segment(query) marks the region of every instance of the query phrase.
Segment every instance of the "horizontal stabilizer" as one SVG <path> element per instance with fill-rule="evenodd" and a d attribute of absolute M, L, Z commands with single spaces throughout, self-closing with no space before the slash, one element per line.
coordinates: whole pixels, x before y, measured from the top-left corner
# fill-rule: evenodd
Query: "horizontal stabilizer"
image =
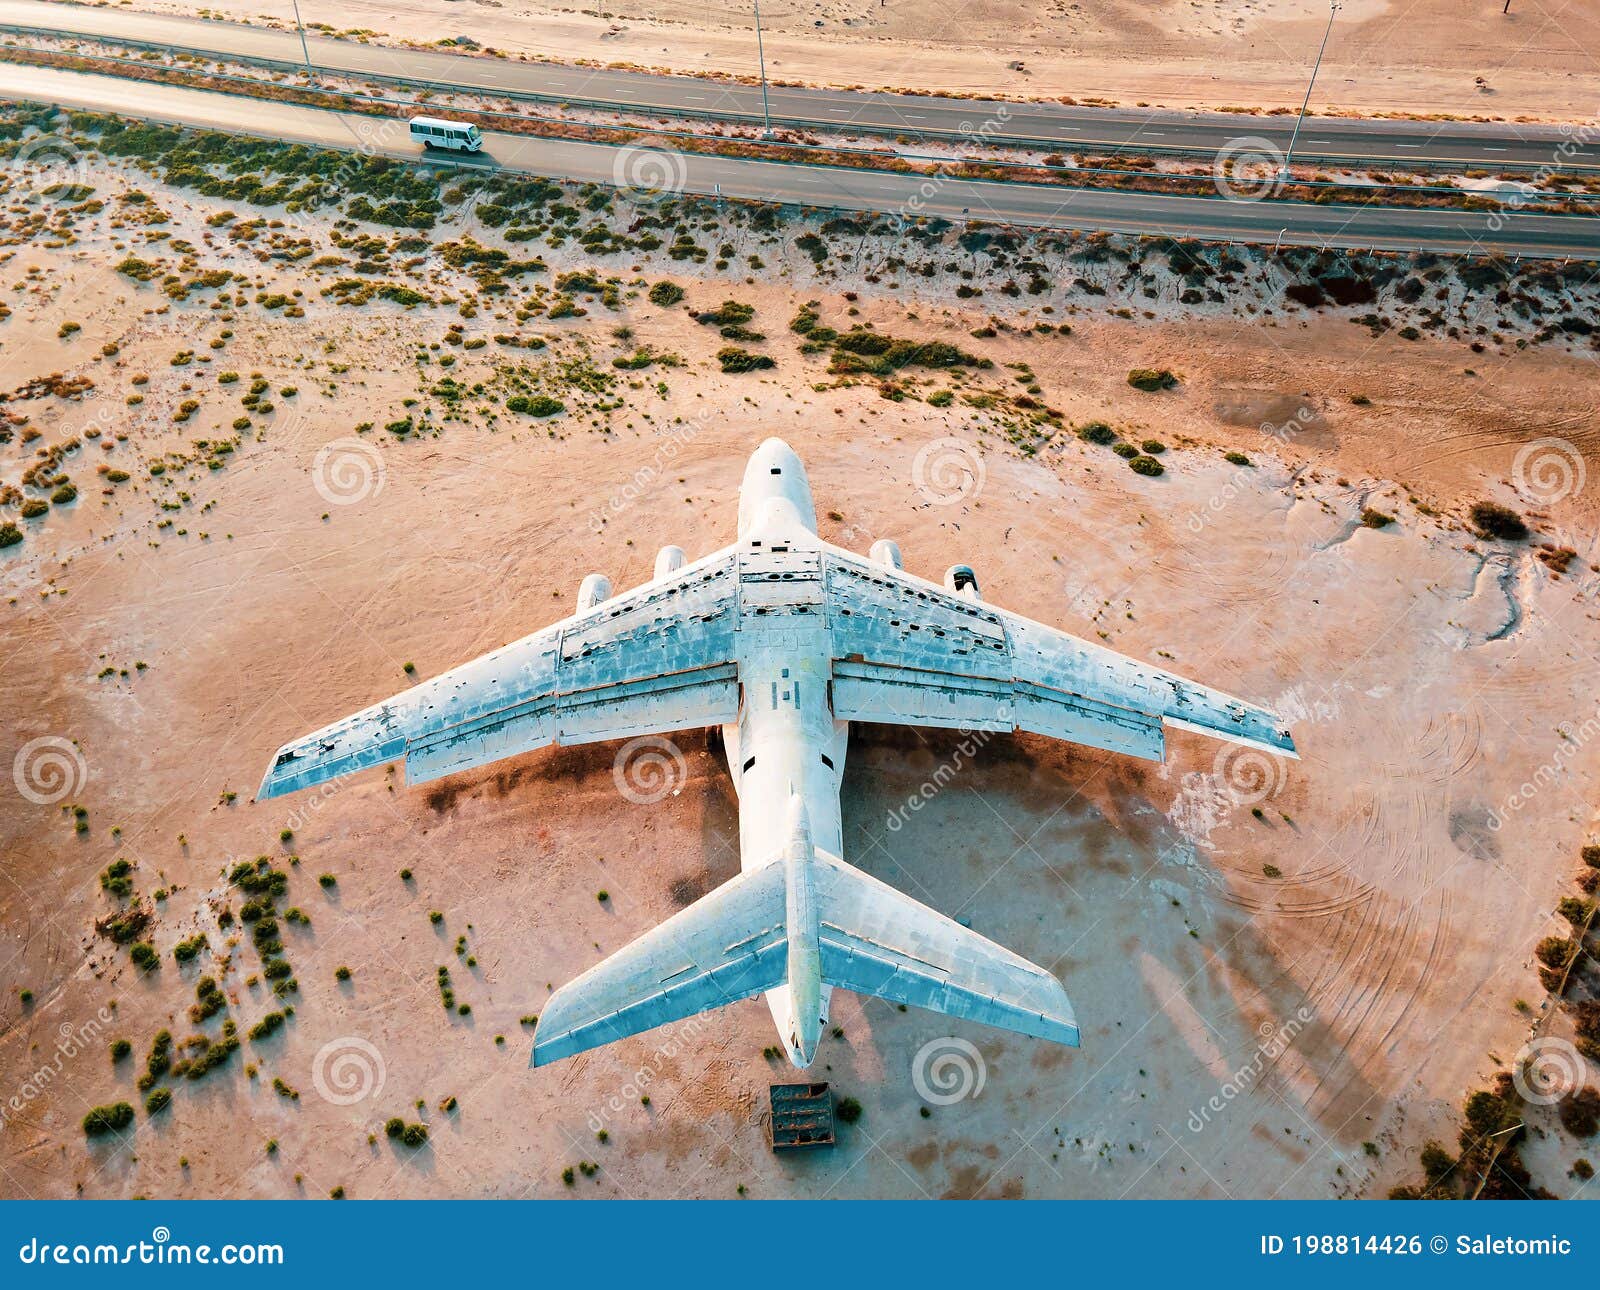
<path fill-rule="evenodd" d="M 1061 983 L 1050 973 L 864 873 L 821 855 L 816 858 L 815 880 L 819 907 L 822 975 L 828 985 L 1076 1047 L 1079 1033 L 1072 1006 Z"/>
<path fill-rule="evenodd" d="M 567 1056 L 762 993 L 782 983 L 786 976 L 785 876 L 782 864 L 773 864 L 735 878 L 556 991 L 539 1016 L 530 1065 L 542 1066 Z"/>

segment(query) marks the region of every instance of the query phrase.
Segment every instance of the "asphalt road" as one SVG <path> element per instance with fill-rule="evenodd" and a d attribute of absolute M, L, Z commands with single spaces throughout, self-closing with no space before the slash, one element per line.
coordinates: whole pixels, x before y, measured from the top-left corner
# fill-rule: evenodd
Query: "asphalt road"
<path fill-rule="evenodd" d="M 1282 152 L 1288 145 L 1294 118 L 1075 107 L 872 93 L 773 87 L 769 98 L 776 125 L 948 138 L 983 137 L 1095 152 L 1123 149 L 1211 156 L 1247 140 L 1263 139 Z M 412 50 L 313 36 L 308 41 L 316 66 L 404 83 L 487 90 L 518 97 L 759 123 L 762 118 L 760 88 L 709 80 Z M 1556 166 L 1576 170 L 1600 168 L 1600 131 L 1583 136 L 1548 126 L 1312 118 L 1303 127 L 1294 155 L 1331 164 L 1452 166 L 1496 171 Z M 293 31 L 29 0 L 0 0 L 0 28 L 45 30 L 147 43 L 183 51 L 296 67 L 303 66 L 299 39 Z"/>
<path fill-rule="evenodd" d="M 1292 244 L 1450 253 L 1495 251 L 1531 257 L 1600 259 L 1600 218 L 1524 213 L 1493 217 L 1481 212 L 1233 200 L 996 182 L 933 179 L 871 170 L 789 164 L 485 132 L 485 152 L 475 159 L 432 153 L 440 163 L 471 162 L 555 178 L 855 211 L 913 214 L 1070 230 L 1100 230 L 1248 242 Z M 409 138 L 403 122 L 198 90 L 30 66 L 6 65 L 3 92 L 7 97 L 113 112 L 128 116 L 416 160 L 425 154 Z"/>

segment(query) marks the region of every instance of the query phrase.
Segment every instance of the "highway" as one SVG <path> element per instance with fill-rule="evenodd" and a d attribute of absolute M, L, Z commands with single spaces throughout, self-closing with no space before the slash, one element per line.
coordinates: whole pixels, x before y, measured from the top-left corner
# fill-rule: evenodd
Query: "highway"
<path fill-rule="evenodd" d="M 1308 245 L 1454 253 L 1501 252 L 1529 257 L 1600 259 L 1600 218 L 1527 213 L 1494 217 L 1482 212 L 1236 200 L 1015 183 L 940 179 L 863 169 L 778 163 L 485 131 L 485 152 L 476 158 L 432 155 L 440 163 L 486 165 L 554 178 L 654 188 L 831 209 L 923 215 L 1065 230 L 1094 230 L 1246 242 Z M 116 113 L 142 119 L 417 160 L 425 155 L 398 120 L 265 101 L 221 92 L 128 81 L 116 77 L 7 64 L 4 93 L 10 98 Z"/>
<path fill-rule="evenodd" d="M 1084 152 L 1134 151 L 1211 157 L 1242 140 L 1263 139 L 1281 151 L 1288 146 L 1294 118 L 1014 103 L 870 92 L 772 87 L 770 94 L 773 125 L 943 139 L 984 138 Z M 523 99 L 758 124 L 762 121 L 760 87 L 713 80 L 406 49 L 311 35 L 308 43 L 316 67 L 396 83 L 450 90 L 483 90 Z M 1499 172 L 1559 165 L 1568 170 L 1600 170 L 1600 131 L 1576 133 L 1551 126 L 1314 118 L 1308 118 L 1296 144 L 1295 157 L 1327 164 L 1474 168 Z M 304 67 L 297 33 L 245 25 L 30 0 L 0 0 L 0 29 L 92 37 L 294 69 Z"/>

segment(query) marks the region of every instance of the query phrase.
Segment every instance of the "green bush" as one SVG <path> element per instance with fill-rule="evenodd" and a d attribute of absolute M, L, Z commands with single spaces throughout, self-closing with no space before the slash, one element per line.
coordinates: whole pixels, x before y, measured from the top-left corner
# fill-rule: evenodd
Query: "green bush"
<path fill-rule="evenodd" d="M 740 326 L 750 321 L 756 312 L 753 306 L 728 298 L 716 309 L 691 314 L 695 321 L 704 325 L 713 325 L 721 327 Z"/>
<path fill-rule="evenodd" d="M 1523 519 L 1513 510 L 1497 503 L 1486 501 L 1481 501 L 1471 506 L 1470 517 L 1481 537 L 1518 542 L 1528 537 L 1530 531 Z"/>
<path fill-rule="evenodd" d="M 662 307 L 669 307 L 677 304 L 683 300 L 685 294 L 683 288 L 674 283 L 666 281 L 659 281 L 649 289 L 648 298 L 652 303 Z"/>
<path fill-rule="evenodd" d="M 200 933 L 175 945 L 173 951 L 175 959 L 180 962 L 187 962 L 195 958 L 207 944 L 207 938 L 204 933 Z"/>
<path fill-rule="evenodd" d="M 1175 387 L 1179 381 L 1169 370 L 1163 369 L 1135 368 L 1128 373 L 1127 383 L 1134 388 L 1147 392 L 1154 392 Z"/>
<path fill-rule="evenodd" d="M 769 356 L 750 352 L 735 346 L 728 346 L 719 350 L 716 356 L 724 373 L 746 373 L 751 371 L 773 369 L 776 362 Z"/>
<path fill-rule="evenodd" d="M 1600 1128 L 1600 1092 L 1590 1085 L 1572 1093 L 1559 1104 L 1559 1115 L 1563 1126 L 1570 1133 L 1579 1138 L 1592 1137 Z"/>
<path fill-rule="evenodd" d="M 509 410 L 538 418 L 546 418 L 563 412 L 566 408 L 563 402 L 547 395 L 540 394 L 531 396 L 521 395 L 514 396 L 508 400 L 506 405 Z"/>
<path fill-rule="evenodd" d="M 1099 445 L 1108 445 L 1116 441 L 1115 431 L 1107 424 L 1101 421 L 1094 421 L 1077 428 L 1075 434 L 1083 441 Z"/>
<path fill-rule="evenodd" d="M 1146 455 L 1137 455 L 1128 460 L 1129 467 L 1136 473 L 1148 477 L 1156 477 L 1164 474 L 1164 467 L 1156 458 Z"/>
<path fill-rule="evenodd" d="M 118 858 L 101 873 L 99 880 L 101 887 L 109 893 L 120 898 L 126 898 L 133 893 L 132 863 L 125 858 Z"/>
<path fill-rule="evenodd" d="M 82 1122 L 83 1131 L 88 1136 L 99 1136 L 124 1129 L 133 1122 L 134 1114 L 132 1106 L 126 1102 L 120 1102 L 94 1107 L 86 1114 Z"/>
<path fill-rule="evenodd" d="M 153 1115 L 165 1109 L 170 1105 L 172 1098 L 171 1090 L 165 1087 L 159 1087 L 150 1091 L 145 1098 L 145 1108 L 148 1114 Z"/>
<path fill-rule="evenodd" d="M 852 1097 L 844 1097 L 838 1101 L 835 1111 L 838 1120 L 845 1124 L 854 1124 L 861 1118 L 863 1111 L 861 1104 Z"/>

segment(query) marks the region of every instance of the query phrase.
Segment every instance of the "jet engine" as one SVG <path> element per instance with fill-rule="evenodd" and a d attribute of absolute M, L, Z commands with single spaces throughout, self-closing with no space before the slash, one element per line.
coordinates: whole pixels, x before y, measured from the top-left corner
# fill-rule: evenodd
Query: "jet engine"
<path fill-rule="evenodd" d="M 874 542 L 870 550 L 870 559 L 874 562 L 886 567 L 902 571 L 903 565 L 900 549 L 895 541 L 888 539 L 880 539 Z"/>
<path fill-rule="evenodd" d="M 981 599 L 979 583 L 976 575 L 970 566 L 957 564 L 949 567 L 944 576 L 944 585 L 946 590 L 976 603 Z"/>
<path fill-rule="evenodd" d="M 588 574 L 583 578 L 578 591 L 576 613 L 586 612 L 610 597 L 612 588 L 609 578 L 598 572 Z"/>
<path fill-rule="evenodd" d="M 686 562 L 686 557 L 683 549 L 675 545 L 666 545 L 659 550 L 655 560 L 653 579 L 659 580 L 668 576 L 683 567 Z"/>

